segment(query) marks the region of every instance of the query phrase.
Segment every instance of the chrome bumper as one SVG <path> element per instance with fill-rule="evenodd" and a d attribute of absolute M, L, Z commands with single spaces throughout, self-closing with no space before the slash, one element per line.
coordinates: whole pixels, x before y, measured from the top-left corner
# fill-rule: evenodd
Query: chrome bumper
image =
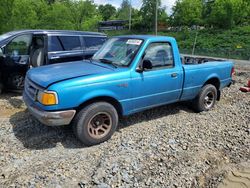
<path fill-rule="evenodd" d="M 23 95 L 23 99 L 30 113 L 43 124 L 50 126 L 54 126 L 69 125 L 72 120 L 76 112 L 76 110 L 57 111 L 50 112 L 40 109 L 32 104 L 32 103 L 25 93 L 24 91 Z"/>

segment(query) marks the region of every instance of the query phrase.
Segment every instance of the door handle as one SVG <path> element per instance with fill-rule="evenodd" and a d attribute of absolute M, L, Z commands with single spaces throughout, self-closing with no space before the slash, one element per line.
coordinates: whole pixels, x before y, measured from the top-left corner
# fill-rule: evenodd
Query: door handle
<path fill-rule="evenodd" d="M 60 57 L 58 56 L 52 56 L 51 59 L 58 59 Z"/>
<path fill-rule="evenodd" d="M 171 77 L 173 77 L 173 78 L 178 76 L 178 73 L 173 73 L 172 72 Z"/>

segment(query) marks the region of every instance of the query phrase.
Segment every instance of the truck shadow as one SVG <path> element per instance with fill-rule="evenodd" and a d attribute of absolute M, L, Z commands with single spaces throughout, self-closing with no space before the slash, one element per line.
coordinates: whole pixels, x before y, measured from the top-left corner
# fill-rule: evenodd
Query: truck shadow
<path fill-rule="evenodd" d="M 29 112 L 26 110 L 24 111 L 18 112 L 10 117 L 10 122 L 12 126 L 15 137 L 20 141 L 21 141 L 24 147 L 30 149 L 39 150 L 44 149 L 53 148 L 60 144 L 67 148 L 80 148 L 84 147 L 74 136 L 70 126 L 66 127 L 67 126 L 59 127 L 52 127 L 46 126 L 42 124 L 32 117 Z"/>
<path fill-rule="evenodd" d="M 63 147 L 73 149 L 81 148 L 85 147 L 74 135 L 71 126 L 57 127 L 50 127 L 43 125 L 31 116 L 27 110 L 18 112 L 11 116 L 10 120 L 13 130 L 15 137 L 22 143 L 25 148 L 30 149 L 38 150 L 52 148 L 62 145 Z M 193 111 L 188 108 L 186 104 L 182 103 L 178 103 L 155 108 L 126 117 L 121 118 L 117 132 L 122 130 L 122 129 L 127 127 L 132 126 L 140 122 L 144 122 L 160 118 L 169 115 L 177 114 L 181 111 L 185 111 L 189 113 L 193 113 Z"/>
<path fill-rule="evenodd" d="M 121 118 L 120 123 L 118 129 L 119 130 L 127 127 L 130 126 L 136 125 L 138 123 L 148 122 L 149 121 L 164 117 L 165 116 L 177 114 L 181 111 L 184 111 L 188 113 L 194 113 L 194 112 L 190 107 L 190 103 L 188 102 L 178 102 L 180 103 L 176 103 L 162 106 L 153 108 L 145 111 L 134 114 L 129 116 L 123 117 Z"/>

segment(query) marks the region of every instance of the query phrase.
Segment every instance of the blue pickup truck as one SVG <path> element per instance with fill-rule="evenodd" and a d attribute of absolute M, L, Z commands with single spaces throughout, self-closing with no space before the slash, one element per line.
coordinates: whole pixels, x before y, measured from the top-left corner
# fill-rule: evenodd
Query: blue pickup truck
<path fill-rule="evenodd" d="M 221 89 L 227 86 L 230 86 L 234 70 L 232 62 L 224 61 L 217 61 L 213 59 L 191 59 L 191 57 L 181 57 L 179 53 L 177 44 L 174 38 L 162 36 L 134 36 L 124 36 L 114 37 L 108 40 L 100 50 L 94 55 L 92 59 L 88 60 L 50 65 L 29 70 L 25 82 L 25 89 L 23 94 L 23 98 L 31 114 L 37 118 L 41 123 L 51 126 L 67 125 L 71 124 L 78 139 L 88 146 L 98 144 L 109 139 L 117 128 L 119 116 L 125 116 L 154 107 L 180 101 L 191 101 L 196 112 L 209 111 L 220 97 Z M 188 58 L 188 62 L 184 61 Z"/>

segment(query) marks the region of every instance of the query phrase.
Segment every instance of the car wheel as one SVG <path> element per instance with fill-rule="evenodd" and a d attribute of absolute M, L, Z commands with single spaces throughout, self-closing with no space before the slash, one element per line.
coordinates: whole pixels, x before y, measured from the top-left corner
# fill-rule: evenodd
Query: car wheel
<path fill-rule="evenodd" d="M 0 95 L 3 91 L 3 85 L 4 84 L 0 83 Z"/>
<path fill-rule="evenodd" d="M 111 104 L 104 102 L 97 102 L 87 106 L 79 112 L 77 114 L 73 121 L 73 126 L 74 132 L 76 136 L 84 145 L 89 146 L 98 144 L 103 142 L 111 138 L 117 127 L 118 123 L 118 115 L 116 110 Z"/>
<path fill-rule="evenodd" d="M 213 107 L 216 101 L 217 97 L 217 90 L 215 86 L 210 84 L 203 86 L 199 94 L 193 102 L 193 107 L 196 112 L 208 111 L 209 110 Z"/>
<path fill-rule="evenodd" d="M 10 86 L 12 89 L 21 90 L 25 87 L 24 86 L 25 75 L 18 73 L 14 73 L 10 75 L 9 82 Z"/>

